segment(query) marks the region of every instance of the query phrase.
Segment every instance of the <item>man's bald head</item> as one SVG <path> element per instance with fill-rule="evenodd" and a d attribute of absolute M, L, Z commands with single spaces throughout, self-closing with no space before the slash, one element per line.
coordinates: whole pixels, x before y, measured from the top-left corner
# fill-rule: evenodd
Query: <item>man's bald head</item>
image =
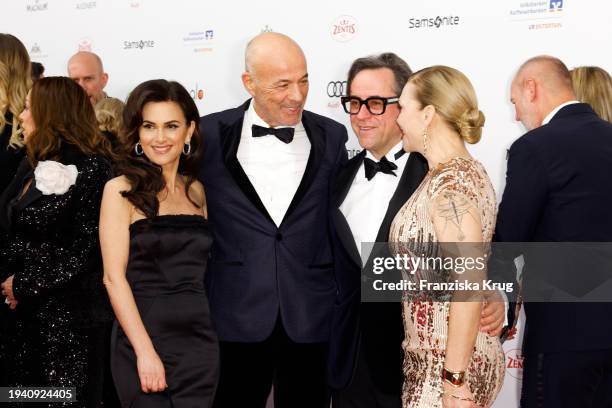
<path fill-rule="evenodd" d="M 539 82 L 547 93 L 551 95 L 573 93 L 570 73 L 567 67 L 560 59 L 550 56 L 543 55 L 534 57 L 526 61 L 519 69 L 515 77 L 515 81 L 523 82 L 527 79 L 533 79 Z"/>
<path fill-rule="evenodd" d="M 294 40 L 284 34 L 272 32 L 264 32 L 251 39 L 247 45 L 245 52 L 245 71 L 250 72 L 254 72 L 260 64 L 264 64 L 275 58 L 281 60 L 285 57 L 298 58 L 305 60 L 305 57 L 301 48 Z"/>
<path fill-rule="evenodd" d="M 93 105 L 106 96 L 103 90 L 106 85 L 108 80 L 108 76 L 104 71 L 102 61 L 99 56 L 94 53 L 85 51 L 79 51 L 69 59 L 67 68 L 69 77 L 76 81 L 87 93 Z"/>
<path fill-rule="evenodd" d="M 245 71 L 242 75 L 243 83 L 246 89 L 253 98 L 253 103 L 256 113 L 270 126 L 294 126 L 300 121 L 308 90 L 308 77 L 306 61 L 303 51 L 297 43 L 288 36 L 278 33 L 266 32 L 256 36 L 248 43 L 245 52 Z"/>
<path fill-rule="evenodd" d="M 558 106 L 575 98 L 572 87 L 571 78 L 569 71 L 564 63 L 556 57 L 543 55 L 531 58 L 521 65 L 512 83 L 511 96 L 511 101 L 516 107 L 516 120 L 521 121 L 525 126 L 529 130 L 539 127 L 546 116 Z"/>

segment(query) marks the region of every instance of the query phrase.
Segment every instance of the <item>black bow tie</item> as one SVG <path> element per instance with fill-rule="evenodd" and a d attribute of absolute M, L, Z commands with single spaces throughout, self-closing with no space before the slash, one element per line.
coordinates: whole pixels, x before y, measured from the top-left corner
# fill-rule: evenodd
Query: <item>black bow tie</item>
<path fill-rule="evenodd" d="M 379 162 L 375 162 L 375 161 L 369 158 L 364 158 L 365 175 L 368 180 L 370 180 L 379 172 L 396 176 L 394 171 L 398 168 L 396 164 L 390 162 L 383 156 Z"/>
<path fill-rule="evenodd" d="M 293 140 L 294 134 L 295 129 L 293 127 L 273 128 L 268 128 L 256 125 L 252 125 L 252 137 L 259 137 L 269 135 L 273 135 L 277 138 L 283 142 L 287 144 Z"/>

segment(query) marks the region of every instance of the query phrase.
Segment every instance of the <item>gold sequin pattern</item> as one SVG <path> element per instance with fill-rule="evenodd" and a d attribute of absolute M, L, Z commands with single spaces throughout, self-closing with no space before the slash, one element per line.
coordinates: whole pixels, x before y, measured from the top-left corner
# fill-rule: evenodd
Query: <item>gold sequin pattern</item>
<path fill-rule="evenodd" d="M 496 211 L 495 193 L 483 165 L 473 159 L 455 158 L 430 170 L 418 188 L 397 214 L 391 226 L 389 241 L 392 255 L 403 254 L 415 254 L 434 257 L 439 253 L 439 246 L 432 220 L 432 202 L 441 194 L 451 193 L 469 202 L 478 212 L 482 226 L 483 239 L 486 243 L 491 240 L 495 225 Z M 403 366 L 405 378 L 402 395 L 403 408 L 437 408 L 442 406 L 441 397 L 442 387 L 441 372 L 444 364 L 450 306 L 449 300 L 453 293 L 441 292 L 433 294 L 428 293 L 427 297 L 406 293 L 403 305 L 403 316 L 405 335 L 403 346 L 405 356 Z M 498 338 L 479 332 L 467 372 L 467 382 L 477 404 L 486 407 L 492 404 L 503 383 L 504 371 L 504 353 Z M 404 273 L 404 277 L 417 282 L 422 278 L 432 282 L 446 282 L 451 280 L 453 271 L 435 270 L 420 270 L 413 274 Z"/>

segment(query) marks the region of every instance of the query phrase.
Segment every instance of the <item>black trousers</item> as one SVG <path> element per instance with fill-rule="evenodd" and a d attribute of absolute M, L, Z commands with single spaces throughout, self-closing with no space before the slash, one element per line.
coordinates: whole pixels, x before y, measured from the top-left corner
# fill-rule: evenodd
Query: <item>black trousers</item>
<path fill-rule="evenodd" d="M 399 386 L 395 393 L 390 391 L 381 389 L 372 378 L 372 372 L 368 366 L 364 348 L 360 345 L 358 352 L 356 365 L 354 371 L 353 377 L 349 385 L 345 389 L 333 392 L 332 405 L 333 408 L 402 408 L 401 397 L 402 390 Z"/>
<path fill-rule="evenodd" d="M 326 381 L 326 369 L 327 343 L 296 343 L 289 338 L 279 317 L 276 326 L 269 338 L 260 343 L 220 342 L 220 376 L 213 408 L 264 408 L 272 386 L 274 390 L 274 408 L 329 408 L 329 391 Z"/>
<path fill-rule="evenodd" d="M 521 404 L 521 408 L 612 408 L 612 350 L 603 350 L 601 351 L 578 351 L 551 353 L 530 354 L 525 356 L 524 365 Z"/>

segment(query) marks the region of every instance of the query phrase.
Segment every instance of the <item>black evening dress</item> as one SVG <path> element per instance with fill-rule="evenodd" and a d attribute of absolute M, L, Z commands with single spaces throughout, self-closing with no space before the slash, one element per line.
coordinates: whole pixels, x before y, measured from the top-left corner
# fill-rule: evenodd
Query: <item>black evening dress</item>
<path fill-rule="evenodd" d="M 196 215 L 164 215 L 149 219 L 141 219 L 130 225 L 130 245 L 127 275 L 140 315 L 157 353 L 164 364 L 168 388 L 163 393 L 142 393 L 138 375 L 136 357 L 129 340 L 118 323 L 114 324 L 111 343 L 111 369 L 122 407 L 141 408 L 173 407 L 178 408 L 205 408 L 212 405 L 218 377 L 218 340 L 211 321 L 209 306 L 204 287 L 204 279 L 209 251 L 213 242 L 211 230 L 206 219 Z"/>
<path fill-rule="evenodd" d="M 110 163 L 100 156 L 86 156 L 75 147 L 64 143 L 58 161 L 65 165 L 75 165 L 78 172 L 75 184 L 65 193 L 45 195 L 38 189 L 33 170 L 24 158 L 14 179 L 0 199 L 0 281 L 13 275 L 13 293 L 19 302 L 15 310 L 8 310 L 3 297 L 0 330 L 0 386 L 72 387 L 76 389 L 76 401 L 68 403 L 49 403 L 53 407 L 63 406 L 97 408 L 102 405 L 102 391 L 104 375 L 105 336 L 112 321 L 112 313 L 102 281 L 102 266 L 98 235 L 99 211 L 104 184 L 113 176 Z M 20 196 L 26 182 L 32 178 L 32 183 L 24 195 Z"/>

